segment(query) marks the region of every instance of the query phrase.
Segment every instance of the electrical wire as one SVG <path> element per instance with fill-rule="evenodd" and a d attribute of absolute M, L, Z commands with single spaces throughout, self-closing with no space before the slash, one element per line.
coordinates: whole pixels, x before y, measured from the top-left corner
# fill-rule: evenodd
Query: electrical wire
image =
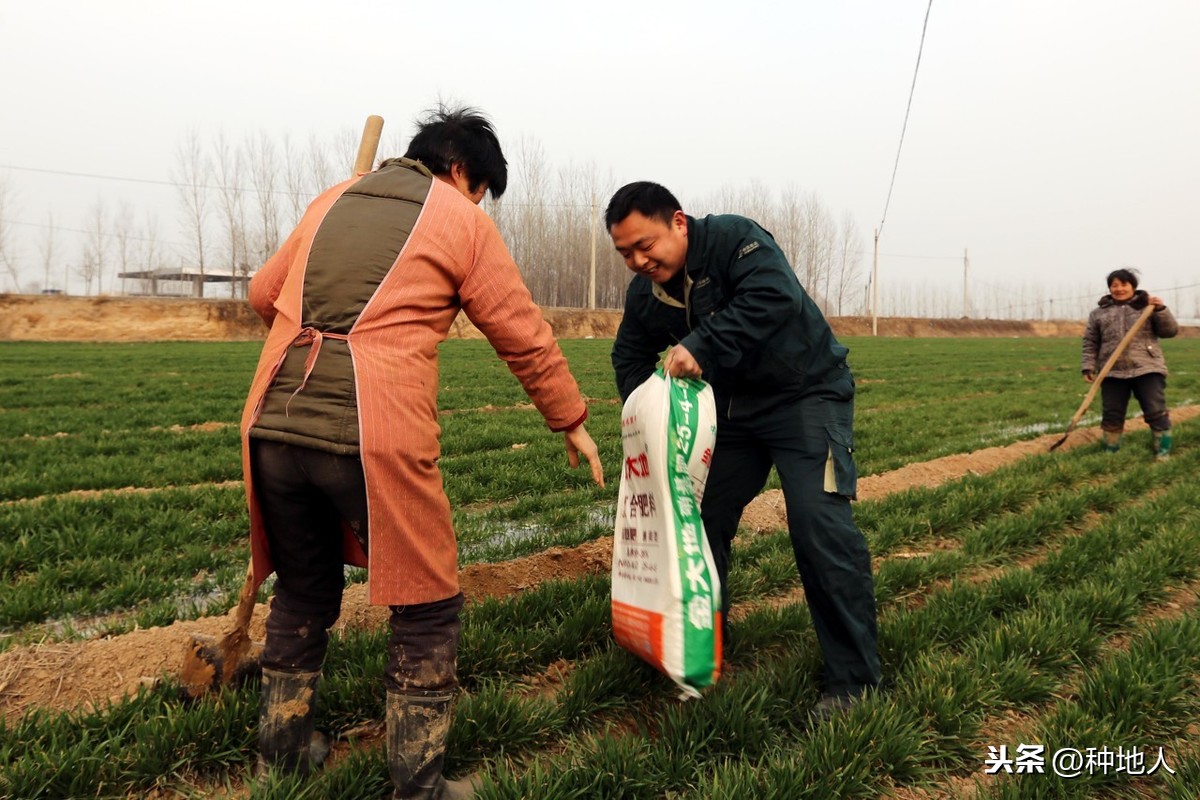
<path fill-rule="evenodd" d="M 933 0 L 929 0 L 925 17 L 911 86 L 892 175 L 880 223 L 876 232 L 876 238 L 882 232 L 895 183 L 900 157 L 912 104 L 928 23 Z"/>

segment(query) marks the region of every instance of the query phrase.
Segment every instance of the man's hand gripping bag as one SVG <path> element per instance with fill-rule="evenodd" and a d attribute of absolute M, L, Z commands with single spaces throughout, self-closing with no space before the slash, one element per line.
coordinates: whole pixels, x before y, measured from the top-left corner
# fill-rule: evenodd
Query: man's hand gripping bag
<path fill-rule="evenodd" d="M 698 689 L 713 684 L 719 676 L 722 650 L 720 608 L 721 589 L 699 512 L 716 436 L 716 413 L 711 387 L 699 380 L 667 378 L 661 369 L 631 393 L 622 411 L 624 464 L 620 486 L 612 564 L 612 609 L 614 634 L 618 643 L 667 674 L 689 696 L 698 696 Z"/>

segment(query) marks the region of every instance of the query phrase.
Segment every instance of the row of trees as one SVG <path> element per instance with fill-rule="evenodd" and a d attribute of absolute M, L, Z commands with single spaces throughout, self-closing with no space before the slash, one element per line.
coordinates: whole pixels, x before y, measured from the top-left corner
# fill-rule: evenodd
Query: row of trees
<path fill-rule="evenodd" d="M 194 130 L 178 146 L 170 176 L 174 194 L 173 235 L 163 239 L 159 203 L 138 215 L 130 201 L 96 197 L 80 227 L 60 228 L 49 211 L 40 227 L 37 270 L 25 259 L 24 281 L 9 225 L 0 229 L 0 262 L 10 290 L 82 284 L 84 294 L 109 293 L 140 288 L 117 282 L 119 272 L 183 266 L 202 274 L 219 271 L 246 278 L 277 248 L 317 192 L 345 177 L 358 143 L 352 130 L 330 139 L 313 138 L 302 144 L 286 137 L 279 142 L 264 133 L 234 141 L 221 132 L 207 140 Z M 603 175 L 594 164 L 554 167 L 537 140 L 525 136 L 509 147 L 510 189 L 500 201 L 485 201 L 537 301 L 547 306 L 619 308 L 630 275 L 603 232 L 603 206 L 618 186 L 611 174 Z M 778 238 L 802 281 L 830 314 L 862 312 L 856 288 L 862 281 L 860 236 L 848 214 L 839 226 L 817 196 L 790 186 L 777 196 L 760 183 L 743 190 L 730 189 L 708 198 L 681 198 L 690 213 L 735 212 L 756 218 Z M 11 218 L 14 205 L 4 183 L 0 183 L 0 221 Z M 76 235 L 74 248 L 59 243 L 66 232 Z"/>
<path fill-rule="evenodd" d="M 150 203 L 139 212 L 128 198 L 95 198 L 78 227 L 59 227 L 51 210 L 36 225 L 36 247 L 19 248 L 11 219 L 30 219 L 29 210 L 20 207 L 5 176 L 0 173 L 0 277 L 8 291 L 31 291 L 82 286 L 83 294 L 147 291 L 148 287 L 117 280 L 118 273 L 172 266 L 247 277 L 275 251 L 317 192 L 345 177 L 358 145 L 356 132 L 348 129 L 332 137 L 299 142 L 286 136 L 279 141 L 263 133 L 234 141 L 221 132 L 207 139 L 194 130 L 177 146 L 168 191 L 174 203 Z M 603 209 L 618 182 L 592 164 L 555 167 L 537 140 L 525 136 L 506 148 L 510 164 L 509 190 L 500 201 L 485 200 L 485 208 L 496 222 L 538 303 L 546 306 L 620 308 L 629 274 L 603 231 Z M 791 184 L 778 191 L 754 181 L 745 187 L 728 187 L 710 196 L 680 198 L 689 214 L 740 213 L 759 221 L 776 237 L 805 288 L 830 317 L 871 313 L 869 244 L 848 212 L 837 220 L 818 195 Z M 1083 318 L 1095 304 L 1095 287 L 1063 287 L 1049 294 L 1043 288 L 971 281 L 971 286 L 882 281 L 878 298 L 880 316 L 959 317 L 1006 319 Z M 1184 316 L 1200 316 L 1200 294 L 1193 291 L 1166 298 Z M 380 150 L 385 155 L 402 152 L 401 142 L 391 139 Z M 173 233 L 164 239 L 160 214 L 169 215 Z"/>
<path fill-rule="evenodd" d="M 608 199 L 619 186 L 610 174 L 603 177 L 594 165 L 552 169 L 538 142 L 522 138 L 510 157 L 514 162 L 512 188 L 500 201 L 487 206 L 521 267 L 535 299 L 551 306 L 621 308 L 629 273 L 605 236 L 602 216 Z M 805 193 L 792 184 L 777 195 L 759 182 L 744 189 L 729 188 L 709 197 L 679 198 L 690 214 L 740 213 L 759 221 L 780 243 L 801 281 L 828 314 L 863 313 L 857 290 L 862 281 L 862 240 L 849 213 L 843 216 L 840 226 L 815 193 Z M 591 286 L 593 258 L 595 262 L 595 287 Z"/>

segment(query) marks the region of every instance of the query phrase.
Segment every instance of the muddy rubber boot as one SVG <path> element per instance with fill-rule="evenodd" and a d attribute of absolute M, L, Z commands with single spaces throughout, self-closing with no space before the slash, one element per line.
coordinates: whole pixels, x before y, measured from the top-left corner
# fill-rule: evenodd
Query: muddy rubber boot
<path fill-rule="evenodd" d="M 314 720 L 316 691 L 321 672 L 286 672 L 264 668 L 262 672 L 258 737 L 259 750 L 258 775 L 273 769 L 304 775 L 321 766 L 329 751 L 328 737 L 314 730 Z"/>
<path fill-rule="evenodd" d="M 389 770 L 394 786 L 393 800 L 463 800 L 474 797 L 474 787 L 467 781 L 447 781 L 442 774 L 446 738 L 450 728 L 453 693 L 405 694 L 388 691 L 386 711 L 387 747 Z"/>
<path fill-rule="evenodd" d="M 1102 448 L 1105 452 L 1114 453 L 1119 452 L 1122 432 L 1103 431 Z"/>
<path fill-rule="evenodd" d="M 1172 437 L 1171 433 L 1168 429 L 1167 431 L 1154 431 L 1152 435 L 1152 442 L 1155 460 L 1163 460 L 1168 459 L 1172 445 Z"/>

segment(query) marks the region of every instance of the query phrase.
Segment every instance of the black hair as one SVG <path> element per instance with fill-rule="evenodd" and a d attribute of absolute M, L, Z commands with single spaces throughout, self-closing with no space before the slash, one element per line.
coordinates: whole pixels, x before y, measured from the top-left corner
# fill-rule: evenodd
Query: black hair
<path fill-rule="evenodd" d="M 1137 289 L 1139 281 L 1136 270 L 1129 268 L 1119 268 L 1109 273 L 1106 279 L 1106 286 L 1110 286 L 1114 280 L 1120 280 L 1131 285 L 1133 289 Z"/>
<path fill-rule="evenodd" d="M 675 213 L 683 208 L 672 193 L 660 184 L 647 181 L 640 181 L 627 184 L 616 191 L 610 200 L 605 213 L 606 228 L 610 229 L 636 211 L 650 219 L 657 219 L 669 225 Z"/>
<path fill-rule="evenodd" d="M 507 184 L 507 163 L 492 124 L 482 112 L 472 107 L 451 108 L 441 104 L 427 112 L 417 123 L 417 132 L 412 139 L 403 157 L 422 162 L 435 176 L 448 175 L 456 163 L 465 168 L 472 192 L 485 183 L 493 199 L 499 198 L 505 191 Z"/>

